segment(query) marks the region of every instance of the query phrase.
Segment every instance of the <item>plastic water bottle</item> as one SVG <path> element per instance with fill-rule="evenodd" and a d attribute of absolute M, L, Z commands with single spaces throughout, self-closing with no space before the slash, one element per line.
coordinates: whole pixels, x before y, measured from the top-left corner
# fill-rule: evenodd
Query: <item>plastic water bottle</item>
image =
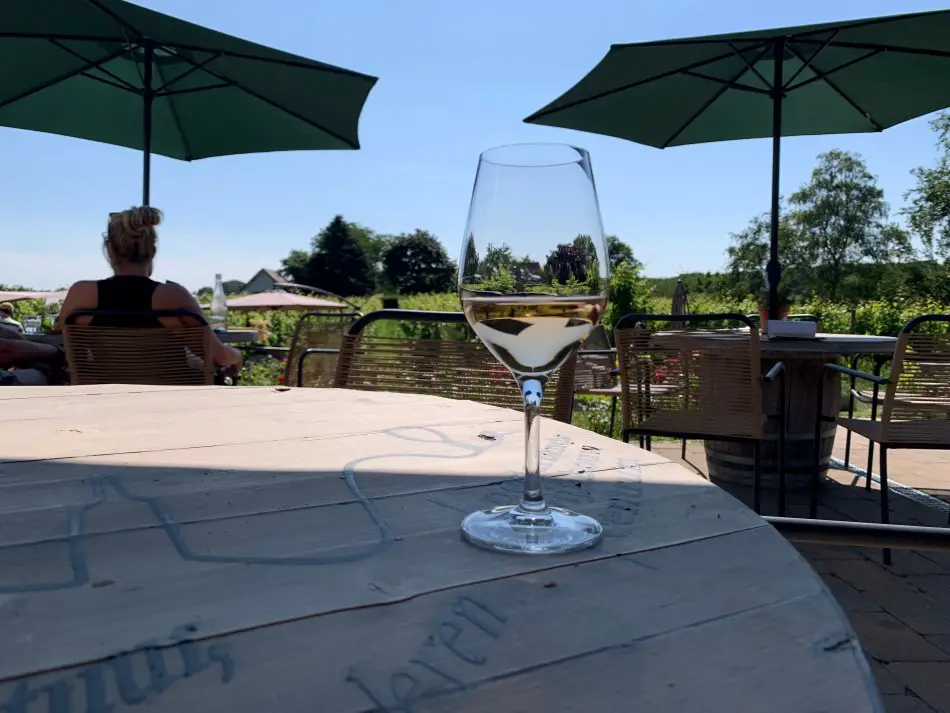
<path fill-rule="evenodd" d="M 226 331 L 227 327 L 227 311 L 226 298 L 223 286 L 222 277 L 220 273 L 215 275 L 215 283 L 212 297 L 209 323 L 213 330 L 218 331 Z"/>

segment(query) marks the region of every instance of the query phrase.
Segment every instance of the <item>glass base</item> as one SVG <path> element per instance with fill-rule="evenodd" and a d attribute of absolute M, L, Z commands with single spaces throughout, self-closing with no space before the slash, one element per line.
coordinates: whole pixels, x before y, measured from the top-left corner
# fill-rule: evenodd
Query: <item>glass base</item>
<path fill-rule="evenodd" d="M 577 551 L 593 547 L 602 540 L 603 527 L 593 518 L 564 509 L 552 507 L 541 513 L 532 513 L 513 505 L 492 508 L 471 513 L 462 521 L 461 532 L 463 540 L 479 547 L 495 551 L 516 554 L 559 554 Z"/>

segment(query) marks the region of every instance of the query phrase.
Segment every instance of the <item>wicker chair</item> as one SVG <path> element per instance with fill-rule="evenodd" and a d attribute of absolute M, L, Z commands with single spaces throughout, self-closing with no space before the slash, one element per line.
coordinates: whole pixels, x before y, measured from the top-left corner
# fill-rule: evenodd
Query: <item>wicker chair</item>
<path fill-rule="evenodd" d="M 620 369 L 624 440 L 637 433 L 649 449 L 651 436 L 750 442 L 754 443 L 753 506 L 756 512 L 760 510 L 761 443 L 764 437 L 763 390 L 764 384 L 779 379 L 779 513 L 785 514 L 785 393 L 784 366 L 780 361 L 763 377 L 761 371 L 758 331 L 747 317 L 736 314 L 695 315 L 635 315 L 623 316 L 615 333 Z M 748 325 L 748 332 L 737 329 L 698 329 L 697 323 L 726 320 Z M 647 325 L 652 322 L 684 324 L 685 329 L 650 330 Z"/>
<path fill-rule="evenodd" d="M 859 371 L 835 364 L 825 364 L 826 373 L 839 373 L 871 383 L 872 419 L 838 418 L 838 425 L 869 440 L 869 457 L 866 485 L 870 487 L 874 445 L 880 448 L 880 495 L 881 523 L 889 524 L 887 453 L 893 449 L 937 449 L 950 450 L 950 335 L 917 331 L 920 326 L 936 322 L 950 322 L 950 315 L 925 315 L 909 321 L 902 330 L 895 349 L 889 377 Z M 817 466 L 812 480 L 811 517 L 817 517 L 819 480 Z M 880 420 L 874 420 L 882 385 L 885 389 L 880 411 Z M 891 564 L 890 550 L 884 549 L 884 564 Z M 819 388 L 818 415 L 823 405 Z M 816 427 L 817 431 L 826 418 L 822 417 Z"/>
<path fill-rule="evenodd" d="M 335 382 L 335 387 L 362 390 L 425 394 L 457 399 L 467 399 L 487 404 L 521 410 L 523 406 L 521 393 L 510 374 L 470 332 L 462 312 L 435 312 L 395 309 L 373 311 L 355 322 L 344 338 L 340 352 Z M 463 325 L 470 338 L 464 341 L 445 339 L 372 336 L 364 333 L 365 327 L 383 320 L 450 325 Z M 570 422 L 573 394 L 574 357 L 559 369 L 548 383 L 542 407 L 542 415 L 564 422 Z"/>
<path fill-rule="evenodd" d="M 99 310 L 79 310 L 69 316 L 64 324 L 63 331 L 71 383 L 75 385 L 100 384 L 199 385 L 213 384 L 212 333 L 203 316 L 184 310 L 169 310 L 142 312 L 111 312 Z M 123 326 L 92 326 L 75 323 L 82 317 L 97 317 L 103 320 L 114 319 L 120 324 L 158 317 L 176 317 L 194 320 L 195 326 L 142 328 Z"/>
<path fill-rule="evenodd" d="M 297 324 L 291 342 L 284 379 L 285 385 L 324 388 L 332 387 L 335 376 L 339 349 L 343 336 L 354 321 L 363 315 L 359 312 L 323 312 L 312 311 L 302 315 Z"/>

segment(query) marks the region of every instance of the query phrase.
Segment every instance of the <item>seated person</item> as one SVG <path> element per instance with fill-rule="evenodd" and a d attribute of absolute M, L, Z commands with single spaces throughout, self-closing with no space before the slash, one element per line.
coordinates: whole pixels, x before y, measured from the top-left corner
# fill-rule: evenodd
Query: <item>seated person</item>
<path fill-rule="evenodd" d="M 59 383 L 62 379 L 63 352 L 56 346 L 26 340 L 21 333 L 0 322 L 0 386 L 13 385 L 47 385 L 51 383 Z"/>
<path fill-rule="evenodd" d="M 202 311 L 194 296 L 184 287 L 173 282 L 160 283 L 151 279 L 153 263 L 157 250 L 157 230 L 163 216 L 157 208 L 137 207 L 110 214 L 107 229 L 103 236 L 105 254 L 114 273 L 113 277 L 97 281 L 79 281 L 71 286 L 63 303 L 55 328 L 58 332 L 69 316 L 79 310 L 98 309 L 116 312 L 139 312 L 157 310 L 185 310 L 201 315 Z M 194 319 L 176 317 L 115 316 L 79 317 L 76 323 L 134 328 L 193 326 Z M 242 362 L 241 352 L 224 344 L 214 335 L 212 342 L 212 357 L 215 365 L 239 370 Z"/>
<path fill-rule="evenodd" d="M 24 330 L 22 324 L 14 319 L 13 314 L 14 310 L 13 305 L 9 302 L 0 303 L 0 327 L 12 330 L 20 334 L 24 334 Z"/>

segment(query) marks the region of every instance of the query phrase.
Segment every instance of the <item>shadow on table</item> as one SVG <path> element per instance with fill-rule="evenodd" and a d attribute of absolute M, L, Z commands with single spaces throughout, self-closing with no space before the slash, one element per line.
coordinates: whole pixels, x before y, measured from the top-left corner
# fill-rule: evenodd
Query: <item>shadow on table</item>
<path fill-rule="evenodd" d="M 70 461 L 7 462 L 0 465 L 0 593 L 52 591 L 96 584 L 96 563 L 120 558 L 122 568 L 146 568 L 151 558 L 173 568 L 175 560 L 207 564 L 291 567 L 342 564 L 372 558 L 402 541 L 457 531 L 462 518 L 474 510 L 517 503 L 523 484 L 522 477 L 479 476 L 477 463 L 453 465 L 454 474 L 433 473 L 428 475 L 350 466 L 331 471 L 236 469 L 210 470 L 206 467 L 103 465 Z M 645 469 L 669 467 L 630 462 L 623 466 L 545 478 L 544 487 L 548 503 L 593 515 L 604 525 L 606 541 L 637 537 L 629 546 L 629 552 L 756 527 L 760 521 L 717 488 L 656 471 L 661 477 L 643 479 Z M 451 538 L 452 546 L 468 547 Z"/>

